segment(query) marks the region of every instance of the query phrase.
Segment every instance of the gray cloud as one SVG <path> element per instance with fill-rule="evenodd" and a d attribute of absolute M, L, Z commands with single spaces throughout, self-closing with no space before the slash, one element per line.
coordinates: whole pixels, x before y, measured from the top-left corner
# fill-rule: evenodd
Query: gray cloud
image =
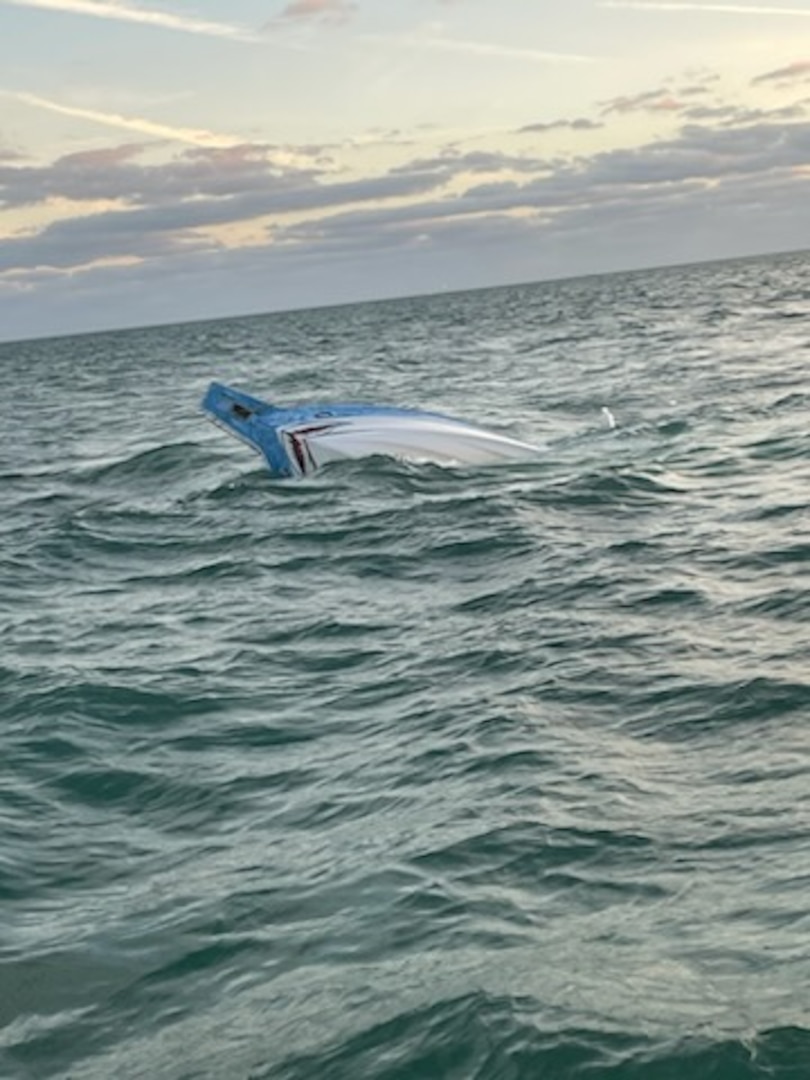
<path fill-rule="evenodd" d="M 726 104 L 691 106 L 684 111 L 684 118 L 695 121 L 716 121 L 733 123 L 745 119 L 746 114 L 750 111 L 739 106 Z"/>
<path fill-rule="evenodd" d="M 291 0 L 281 13 L 280 20 L 308 20 L 345 21 L 353 16 L 357 10 L 357 4 L 348 0 Z"/>
<path fill-rule="evenodd" d="M 67 332 L 96 327 L 189 320 L 325 303 L 441 290 L 564 276 L 793 248 L 810 234 L 810 205 L 803 195 L 802 178 L 782 170 L 768 175 L 738 177 L 711 189 L 698 182 L 656 186 L 643 192 L 617 189 L 604 202 L 576 202 L 552 215 L 517 217 L 498 212 L 421 221 L 386 227 L 386 210 L 366 214 L 361 224 L 344 214 L 321 224 L 322 236 L 311 235 L 305 242 L 206 253 L 184 252 L 113 271 L 103 267 L 68 277 L 44 271 L 30 275 L 30 294 L 0 288 L 0 317 L 7 338 L 55 328 Z M 46 310 L 52 323 L 43 325 L 42 311 Z"/>
<path fill-rule="evenodd" d="M 752 124 L 767 120 L 798 120 L 806 116 L 807 111 L 804 105 L 799 103 L 772 109 L 752 109 L 733 105 L 695 106 L 684 110 L 683 117 L 690 120 L 699 121 L 711 120 L 720 122 L 721 125 L 733 125 Z"/>
<path fill-rule="evenodd" d="M 647 204 L 659 212 L 685 198 L 722 201 L 723 193 L 746 185 L 749 191 L 756 178 L 802 166 L 810 152 L 810 124 L 760 124 L 745 129 L 717 131 L 697 125 L 686 126 L 677 138 L 634 149 L 607 151 L 560 167 L 552 174 L 523 182 L 507 181 L 475 185 L 462 195 L 437 199 L 415 205 L 388 209 L 349 210 L 288 227 L 281 232 L 289 242 L 344 240 L 367 229 L 379 232 L 442 227 L 446 223 L 462 218 L 479 219 L 483 215 L 533 211 L 539 220 L 572 221 L 578 214 L 587 217 L 600 208 L 634 207 L 640 213 Z M 791 173 L 788 186 L 798 195 L 805 181 Z"/>
<path fill-rule="evenodd" d="M 803 180 L 784 171 L 767 176 L 740 177 L 714 189 L 694 182 L 637 193 L 616 191 L 612 200 L 593 204 L 580 202 L 547 217 L 517 217 L 498 212 L 378 228 L 385 220 L 384 209 L 376 223 L 371 215 L 361 228 L 345 218 L 324 226 L 330 233 L 304 242 L 206 253 L 176 252 L 171 256 L 117 269 L 100 268 L 70 277 L 43 271 L 30 274 L 28 293 L 0 287 L 0 316 L 6 337 L 196 319 L 398 295 L 574 275 L 791 248 L 810 235 L 810 205 L 803 195 Z"/>
<path fill-rule="evenodd" d="M 440 286 L 443 277 L 460 286 L 580 270 L 617 267 L 669 258 L 694 258 L 790 243 L 794 247 L 810 241 L 810 209 L 803 170 L 810 156 L 810 123 L 770 113 L 744 115 L 731 109 L 722 128 L 689 122 L 671 139 L 559 161 L 492 153 L 454 151 L 419 159 L 374 178 L 326 183 L 315 171 L 272 172 L 258 150 L 192 150 L 163 165 L 138 165 L 139 144 L 62 158 L 47 171 L 6 164 L 0 172 L 0 182 L 13 192 L 34 182 L 44 197 L 83 189 L 93 165 L 100 180 L 94 191 L 127 192 L 132 209 L 94 214 L 53 224 L 35 236 L 19 236 L 0 243 L 0 272 L 7 273 L 0 288 L 22 312 L 19 285 L 36 283 L 43 297 L 63 295 L 59 271 L 76 269 L 113 255 L 144 259 L 140 266 L 105 269 L 103 280 L 111 295 L 126 282 L 137 283 L 145 298 L 138 320 L 159 318 L 161 282 L 172 283 L 184 298 L 167 313 L 167 319 L 270 306 L 265 284 L 272 280 L 274 304 L 289 304 L 306 295 L 332 300 L 406 290 L 420 280 L 418 291 Z M 249 249 L 228 250 L 194 230 L 288 212 L 313 214 L 305 221 L 276 221 L 266 232 L 266 241 Z M 442 194 L 449 180 L 470 174 L 481 178 L 461 194 Z M 81 281 L 100 290 L 102 278 L 92 269 L 70 277 L 74 293 Z M 217 282 L 230 309 L 211 308 Z M 206 283 L 196 295 L 189 289 L 191 280 Z"/>
<path fill-rule="evenodd" d="M 392 172 L 396 174 L 435 174 L 446 179 L 467 173 L 492 173 L 506 171 L 522 173 L 535 173 L 549 168 L 551 163 L 546 159 L 489 151 L 471 151 L 463 153 L 453 148 L 449 148 L 439 155 L 429 158 L 417 158 L 404 165 L 395 167 Z"/>
<path fill-rule="evenodd" d="M 290 167 L 283 170 L 267 160 L 267 152 L 276 153 L 280 148 L 251 144 L 220 149 L 193 149 L 185 151 L 163 164 L 147 165 L 135 162 L 146 145 L 130 143 L 104 150 L 77 153 L 64 156 L 45 166 L 0 166 L 0 202 L 7 207 L 32 206 L 57 196 L 75 201 L 120 200 L 136 207 L 172 203 L 182 198 L 223 198 L 254 192 L 268 193 L 286 190 L 292 185 L 299 189 L 304 183 L 314 184 L 321 171 L 316 167 L 305 169 Z"/>
<path fill-rule="evenodd" d="M 520 183 L 516 181 L 491 182 L 470 187 L 463 195 L 436 199 L 416 205 L 386 209 L 347 210 L 282 230 L 288 241 L 337 243 L 361 236 L 364 231 L 410 233 L 430 227 L 432 231 L 463 219 L 480 224 L 487 215 L 510 213 L 534 214 L 534 218 L 519 217 L 525 227 L 529 221 L 562 224 L 591 219 L 594 214 L 619 212 L 622 208 L 638 216 L 648 207 L 653 217 L 684 201 L 722 205 L 725 196 L 745 190 L 747 200 L 758 199 L 757 190 L 778 176 L 781 188 L 800 200 L 806 182 L 797 169 L 805 164 L 810 152 L 810 124 L 758 123 L 743 129 L 717 130 L 690 124 L 674 139 L 629 150 L 606 151 L 557 168 L 553 173 Z M 766 217 L 770 209 L 764 201 L 761 208 Z"/>
<path fill-rule="evenodd" d="M 602 103 L 602 115 L 608 115 L 615 112 L 621 114 L 639 111 L 671 111 L 679 109 L 680 105 L 667 88 L 662 87 L 657 89 L 630 96 L 625 96 L 614 98 Z"/>
<path fill-rule="evenodd" d="M 688 178 L 715 180 L 742 174 L 770 171 L 777 168 L 795 167 L 806 163 L 810 148 L 810 123 L 761 122 L 744 127 L 716 129 L 696 124 L 687 124 L 676 138 L 653 143 L 637 149 L 608 151 L 596 156 L 583 171 L 593 183 L 665 183 Z"/>
<path fill-rule="evenodd" d="M 571 120 L 559 120 L 548 122 L 540 122 L 523 126 L 518 130 L 517 134 L 532 133 L 546 133 L 551 131 L 568 129 L 574 131 L 589 131 L 602 128 L 604 123 L 586 118 L 579 118 Z"/>
<path fill-rule="evenodd" d="M 776 83 L 782 85 L 792 85 L 798 82 L 810 81 L 810 60 L 795 62 L 781 68 L 759 75 L 751 80 L 752 85 L 768 83 Z"/>
<path fill-rule="evenodd" d="M 678 86 L 663 86 L 634 95 L 617 97 L 602 103 L 602 116 L 614 113 L 623 114 L 635 112 L 679 112 L 685 108 L 684 100 L 711 93 L 713 85 L 718 80 L 718 76 L 710 73 L 692 74 L 693 82 Z"/>
<path fill-rule="evenodd" d="M 286 178 L 275 187 L 271 184 L 255 185 L 251 180 L 239 191 L 213 198 L 167 198 L 166 181 L 159 183 L 160 198 L 149 206 L 141 206 L 125 211 L 108 211 L 60 221 L 52 224 L 33 237 L 27 236 L 0 241 L 0 272 L 41 267 L 67 269 L 110 257 L 151 257 L 191 246 L 209 248 L 213 244 L 188 235 L 194 230 L 252 220 L 267 215 L 319 210 L 345 203 L 358 203 L 423 195 L 436 187 L 439 182 L 435 176 L 415 173 L 411 175 L 387 175 L 366 179 L 325 184 L 318 183 L 305 174 L 298 174 L 295 184 Z"/>

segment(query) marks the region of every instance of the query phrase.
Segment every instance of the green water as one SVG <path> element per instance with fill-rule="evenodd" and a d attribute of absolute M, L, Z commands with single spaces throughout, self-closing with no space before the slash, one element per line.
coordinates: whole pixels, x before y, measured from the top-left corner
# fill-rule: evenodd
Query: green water
<path fill-rule="evenodd" d="M 0 345 L 5 388 L 0 411 L 0 1076 L 15 1078 L 183 1078 L 577 1080 L 807 1080 L 810 1076 L 810 611 L 809 257 L 791 256 L 230 321 Z M 212 377 L 275 400 L 350 399 L 439 409 L 548 447 L 544 461 L 486 469 L 447 469 L 371 459 L 333 467 L 302 483 L 273 481 L 249 450 L 206 422 L 196 406 Z"/>

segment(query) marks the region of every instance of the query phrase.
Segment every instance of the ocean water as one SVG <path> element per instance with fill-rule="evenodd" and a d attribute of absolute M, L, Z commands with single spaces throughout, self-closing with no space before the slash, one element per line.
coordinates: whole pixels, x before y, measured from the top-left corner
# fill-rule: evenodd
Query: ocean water
<path fill-rule="evenodd" d="M 703 1080 L 808 1080 L 810 1065 L 810 256 L 793 255 L 372 304 L 0 346 L 4 387 L 0 415 L 0 1073 L 4 1078 L 302 1080 Z M 368 460 L 334 466 L 303 482 L 274 481 L 248 449 L 206 422 L 197 403 L 213 377 L 279 401 L 351 399 L 438 408 L 547 447 L 543 460 L 480 470 Z"/>

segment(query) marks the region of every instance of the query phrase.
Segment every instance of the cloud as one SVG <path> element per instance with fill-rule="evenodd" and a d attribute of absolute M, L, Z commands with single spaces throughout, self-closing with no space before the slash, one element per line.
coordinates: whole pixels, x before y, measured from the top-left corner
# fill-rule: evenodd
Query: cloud
<path fill-rule="evenodd" d="M 751 80 L 752 85 L 774 82 L 784 85 L 810 80 L 810 60 L 794 62 L 781 68 L 759 75 Z"/>
<path fill-rule="evenodd" d="M 109 113 L 68 105 L 32 94 L 12 91 L 0 91 L 0 95 L 37 108 L 111 127 L 130 131 L 156 138 L 186 143 L 196 146 L 222 148 L 238 145 L 245 140 L 238 137 L 213 132 L 202 129 L 186 128 L 168 125 L 141 117 L 128 117 L 115 113 Z"/>
<path fill-rule="evenodd" d="M 466 174 L 493 173 L 507 171 L 519 173 L 535 173 L 549 168 L 549 163 L 543 159 L 508 154 L 495 151 L 471 151 L 462 153 L 454 149 L 448 149 L 443 153 L 431 158 L 416 158 L 404 165 L 394 167 L 391 171 L 392 175 L 404 174 L 415 175 L 438 174 L 448 179 Z"/>
<path fill-rule="evenodd" d="M 638 111 L 645 112 L 677 112 L 684 108 L 682 99 L 704 95 L 711 92 L 711 84 L 717 80 L 717 76 L 705 74 L 697 81 L 673 89 L 667 86 L 661 86 L 655 89 L 628 96 L 620 96 L 602 103 L 602 115 L 613 113 L 625 114 Z"/>
<path fill-rule="evenodd" d="M 194 245 L 212 246 L 197 235 L 206 228 L 275 217 L 275 229 L 290 242 L 303 242 L 307 236 L 321 235 L 332 217 L 359 223 L 373 221 L 376 227 L 403 228 L 408 222 L 443 221 L 463 216 L 521 212 L 552 215 L 618 202 L 669 198 L 676 190 L 717 190 L 737 180 L 804 168 L 810 153 L 810 123 L 763 121 L 720 131 L 690 123 L 674 138 L 635 148 L 605 151 L 570 162 L 551 162 L 491 153 L 446 154 L 433 159 L 418 159 L 374 178 L 326 183 L 314 172 L 273 170 L 257 148 L 193 149 L 165 164 L 139 166 L 132 160 L 137 150 L 129 145 L 110 151 L 106 161 L 83 154 L 66 156 L 44 170 L 8 165 L 0 169 L 0 196 L 12 206 L 53 197 L 122 200 L 131 208 L 96 213 L 50 225 L 38 234 L 4 242 L 2 271 L 41 266 L 76 268 L 106 257 L 150 257 Z M 470 173 L 495 173 L 500 169 L 527 176 L 524 182 L 511 179 L 474 185 L 461 194 L 438 196 L 449 180 Z M 308 220 L 282 227 L 278 222 L 287 214 L 308 215 Z"/>
<path fill-rule="evenodd" d="M 655 12 L 684 12 L 757 16 L 810 17 L 810 8 L 797 8 L 692 2 L 687 2 L 680 0 L 631 0 L 600 0 L 599 6 L 604 8 L 627 9 Z"/>
<path fill-rule="evenodd" d="M 293 0 L 281 11 L 280 20 L 303 20 L 314 19 L 343 22 L 348 20 L 356 13 L 357 5 L 349 0 Z"/>
<path fill-rule="evenodd" d="M 205 251 L 218 245 L 195 234 L 213 227 L 241 223 L 275 215 L 321 211 L 347 204 L 375 203 L 422 196 L 442 185 L 444 178 L 416 171 L 408 176 L 391 173 L 359 180 L 324 183 L 313 173 L 297 172 L 281 176 L 248 152 L 223 158 L 223 153 L 193 151 L 165 165 L 132 167 L 124 150 L 118 163 L 113 156 L 106 169 L 93 168 L 72 154 L 46 169 L 0 167 L 0 199 L 13 207 L 32 203 L 34 192 L 40 202 L 50 198 L 125 201 L 129 208 L 92 213 L 52 223 L 35 235 L 9 239 L 0 243 L 0 273 L 42 267 L 69 270 L 112 258 L 150 258 L 195 246 Z"/>
<path fill-rule="evenodd" d="M 63 156 L 47 166 L 0 166 L 0 199 L 7 208 L 41 205 L 52 199 L 63 199 L 74 203 L 117 202 L 132 208 L 181 204 L 186 200 L 200 200 L 200 210 L 208 198 L 224 208 L 225 201 L 254 194 L 275 195 L 293 185 L 297 188 L 313 183 L 319 175 L 316 169 L 280 168 L 273 162 L 279 148 L 253 144 L 217 149 L 193 148 L 159 164 L 141 164 L 136 160 L 143 148 L 143 144 L 126 144 L 106 150 L 80 152 Z"/>
<path fill-rule="evenodd" d="M 794 104 L 774 109 L 752 109 L 732 105 L 694 106 L 684 111 L 683 117 L 690 120 L 699 121 L 713 120 L 718 121 L 725 126 L 757 123 L 766 120 L 793 120 L 802 119 L 808 111 L 802 104 Z"/>
<path fill-rule="evenodd" d="M 557 130 L 588 131 L 595 130 L 604 127 L 604 123 L 586 118 L 578 118 L 573 120 L 559 120 L 548 122 L 540 122 L 523 126 L 517 132 L 518 134 L 531 133 L 544 133 Z"/>
<path fill-rule="evenodd" d="M 667 112 L 678 111 L 682 106 L 671 94 L 666 88 L 661 88 L 641 93 L 631 96 L 624 96 L 615 98 L 603 103 L 602 114 L 607 115 L 613 112 L 623 114 L 638 111 Z"/>
<path fill-rule="evenodd" d="M 151 257 L 124 266 L 97 265 L 78 273 L 29 268 L 0 278 L 0 319 L 5 337 L 159 322 L 171 322 L 380 297 L 572 275 L 797 247 L 810 233 L 810 205 L 804 195 L 806 180 L 800 171 L 787 168 L 725 177 L 721 183 L 708 184 L 699 177 L 637 186 L 635 168 L 651 148 L 640 148 L 636 158 L 613 170 L 612 184 L 589 185 L 594 158 L 578 164 L 584 186 L 578 190 L 565 175 L 546 185 L 546 206 L 531 206 L 516 215 L 512 209 L 530 197 L 535 184 L 509 184 L 409 206 L 381 206 L 329 213 L 310 223 L 294 223 L 269 231 L 265 243 L 229 250 L 195 239 L 183 246 L 168 234 L 156 239 Z M 66 252 L 81 233 L 49 238 Z M 675 139 L 669 153 L 676 156 L 682 148 Z"/>
<path fill-rule="evenodd" d="M 422 49 L 433 51 L 530 63 L 550 64 L 561 63 L 590 64 L 597 58 L 582 54 L 568 53 L 506 45 L 495 42 L 477 41 L 451 38 L 432 32 L 428 33 L 404 34 L 363 33 L 361 40 L 365 42 L 386 44 L 405 49 L 414 50 Z"/>
<path fill-rule="evenodd" d="M 733 123 L 739 120 L 744 120 L 750 111 L 739 106 L 726 104 L 717 104 L 715 105 L 704 105 L 692 106 L 684 111 L 684 118 L 695 121 L 716 121 Z"/>
<path fill-rule="evenodd" d="M 64 167 L 76 170 L 99 171 L 112 167 L 117 167 L 139 156 L 153 144 L 147 143 L 128 143 L 117 146 L 74 152 L 59 159 L 59 163 Z"/>
<path fill-rule="evenodd" d="M 143 164 L 137 160 L 145 145 L 132 143 L 105 150 L 68 154 L 45 166 L 0 165 L 0 199 L 7 208 L 34 207 L 58 198 L 75 203 L 119 203 L 119 216 L 137 210 L 168 212 L 167 228 L 173 212 L 177 230 L 235 223 L 269 215 L 318 211 L 335 206 L 421 197 L 465 176 L 505 173 L 534 176 L 554 168 L 554 162 L 537 158 L 484 151 L 461 153 L 452 150 L 432 158 L 416 158 L 379 176 L 351 181 L 337 181 L 317 167 L 317 156 L 309 168 L 280 168 L 273 162 L 279 148 L 249 144 L 221 149 L 190 148 L 164 162 Z M 144 228 L 158 219 L 144 216 L 140 220 Z"/>
<path fill-rule="evenodd" d="M 696 124 L 686 125 L 675 138 L 634 148 L 604 151 L 569 163 L 558 163 L 554 169 L 522 182 L 511 180 L 474 185 L 461 195 L 451 195 L 401 207 L 352 209 L 289 226 L 289 236 L 325 235 L 330 221 L 345 226 L 351 222 L 381 228 L 401 226 L 410 220 L 422 227 L 430 217 L 439 221 L 496 213 L 533 212 L 545 220 L 576 211 L 585 214 L 595 208 L 629 204 L 662 205 L 679 197 L 711 194 L 721 203 L 724 191 L 747 188 L 778 175 L 800 196 L 807 182 L 802 172 L 810 152 L 810 123 L 762 122 L 738 129 L 717 130 Z M 422 163 L 414 161 L 414 170 Z"/>
<path fill-rule="evenodd" d="M 591 63 L 595 57 L 580 54 L 576 54 L 509 46 L 496 43 L 453 39 L 434 35 L 399 36 L 396 40 L 400 45 L 420 47 L 437 51 L 536 63 Z"/>
<path fill-rule="evenodd" d="M 315 169 L 279 168 L 272 163 L 273 146 L 184 147 L 169 161 L 158 161 L 138 143 L 66 155 L 46 166 L 0 163 L 0 199 L 12 207 L 65 199 L 86 201 L 86 213 L 0 242 L 0 305 L 5 335 L 44 331 L 37 310 L 47 310 L 55 328 L 74 327 L 85 291 L 107 301 L 88 304 L 85 325 L 177 320 L 268 308 L 314 302 L 334 302 L 384 294 L 515 280 L 801 245 L 810 235 L 810 204 L 806 198 L 806 169 L 810 154 L 810 121 L 791 121 L 779 111 L 729 110 L 722 128 L 689 122 L 672 137 L 634 146 L 585 154 L 568 160 L 454 149 L 356 180 L 335 182 Z M 223 240 L 227 228 L 251 222 L 249 243 Z M 91 200 L 113 204 L 100 211 Z"/>
<path fill-rule="evenodd" d="M 46 10 L 62 13 L 135 23 L 170 30 L 240 41 L 258 41 L 259 37 L 247 29 L 232 24 L 203 20 L 189 16 L 132 6 L 122 2 L 104 2 L 100 0 L 5 0 L 5 2 L 21 7 Z"/>
<path fill-rule="evenodd" d="M 317 245 L 318 252 L 357 250 L 379 243 L 405 242 L 417 236 L 446 236 L 451 232 L 467 231 L 473 245 L 496 223 L 500 226 L 509 221 L 514 230 L 538 234 L 552 227 L 563 233 L 567 224 L 587 221 L 629 208 L 640 216 L 663 209 L 686 197 L 702 196 L 706 193 L 703 185 L 685 181 L 677 184 L 639 192 L 618 188 L 604 191 L 586 199 L 580 197 L 567 200 L 560 189 L 550 191 L 546 202 L 534 186 L 509 183 L 482 185 L 458 197 L 448 197 L 416 205 L 346 211 L 284 226 L 273 234 L 289 245 Z"/>
<path fill-rule="evenodd" d="M 743 127 L 717 129 L 697 124 L 686 124 L 675 138 L 657 141 L 639 148 L 606 151 L 597 155 L 578 171 L 590 184 L 631 184 L 636 185 L 670 183 L 688 179 L 718 182 L 738 176 L 769 172 L 777 169 L 805 167 L 810 151 L 810 124 L 762 121 Z"/>

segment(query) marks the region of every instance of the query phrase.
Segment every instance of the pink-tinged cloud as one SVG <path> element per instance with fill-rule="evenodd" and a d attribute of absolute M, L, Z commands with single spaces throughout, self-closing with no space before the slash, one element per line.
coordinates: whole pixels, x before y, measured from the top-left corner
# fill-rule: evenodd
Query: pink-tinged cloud
<path fill-rule="evenodd" d="M 345 21 L 355 13 L 357 6 L 352 0 L 293 0 L 284 9 L 281 14 L 281 19 L 294 20 L 317 19 L 333 21 Z"/>
<path fill-rule="evenodd" d="M 787 66 L 762 74 L 751 80 L 753 85 L 771 82 L 782 83 L 793 83 L 810 79 L 810 60 L 795 61 Z"/>
<path fill-rule="evenodd" d="M 152 144 L 148 143 L 128 143 L 118 146 L 76 152 L 63 156 L 60 160 L 63 167 L 72 167 L 81 169 L 94 168 L 105 168 L 124 164 L 138 157 Z"/>
<path fill-rule="evenodd" d="M 618 113 L 623 114 L 639 111 L 666 112 L 677 112 L 683 108 L 682 104 L 671 95 L 667 90 L 662 88 L 629 97 L 625 96 L 612 99 L 603 104 L 602 114 Z"/>

